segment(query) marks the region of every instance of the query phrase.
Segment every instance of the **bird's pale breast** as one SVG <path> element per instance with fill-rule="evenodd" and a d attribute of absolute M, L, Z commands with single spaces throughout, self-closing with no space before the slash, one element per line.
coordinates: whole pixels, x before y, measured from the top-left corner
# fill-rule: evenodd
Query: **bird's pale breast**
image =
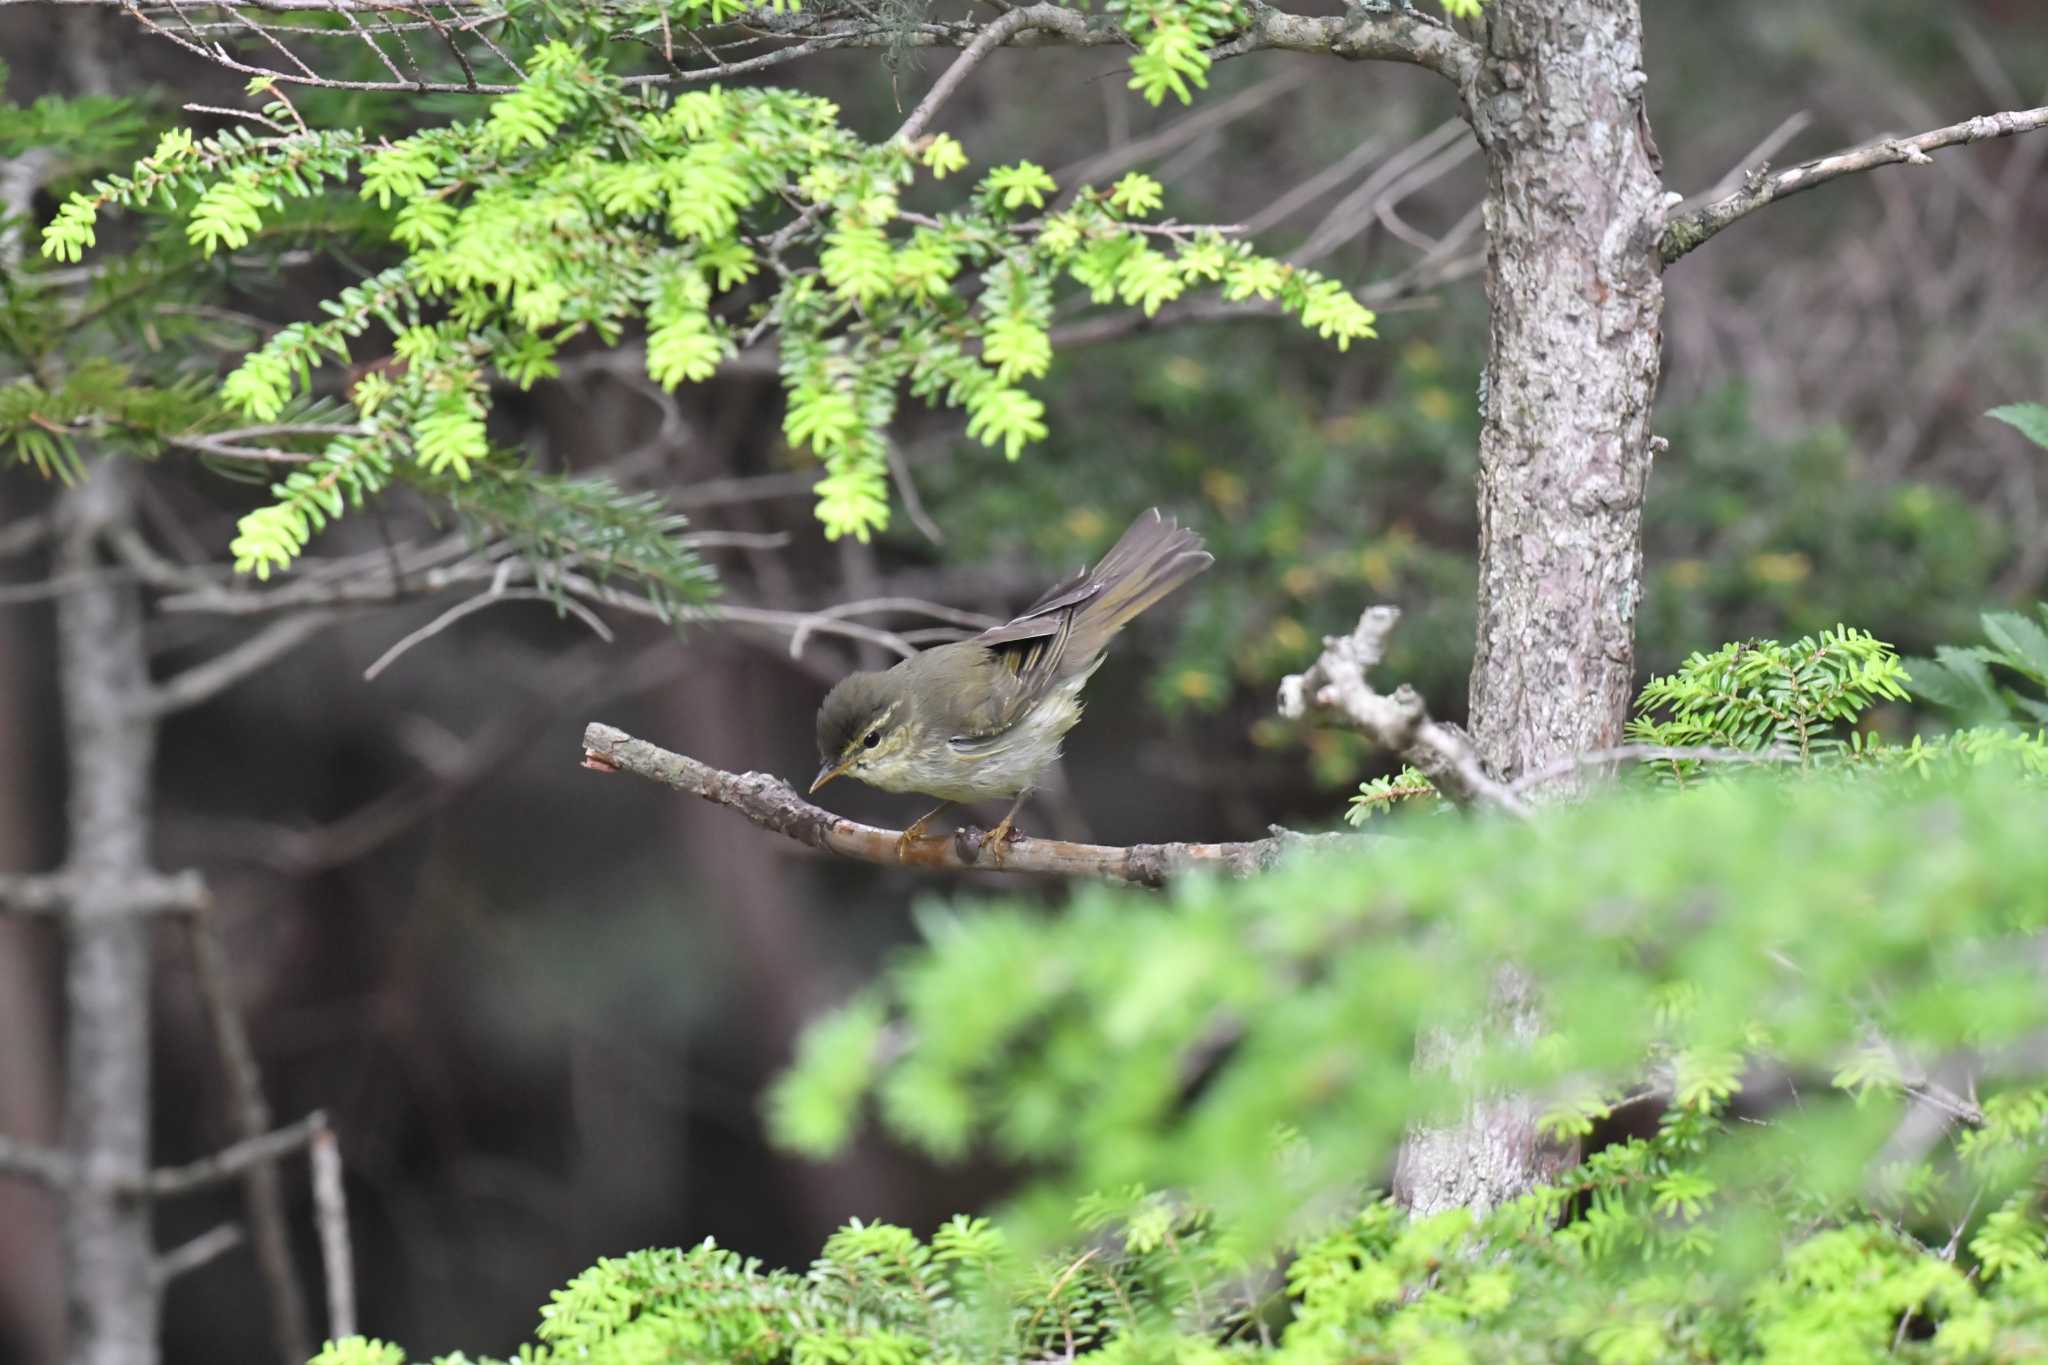
<path fill-rule="evenodd" d="M 923 793 L 947 801 L 971 802 L 1013 797 L 1036 784 L 1039 775 L 1059 758 L 1062 736 L 1078 722 L 1083 708 L 1077 696 L 1086 680 L 1085 675 L 1051 692 L 1011 728 L 986 740 L 958 745 L 940 739 L 917 745 L 887 791 Z"/>

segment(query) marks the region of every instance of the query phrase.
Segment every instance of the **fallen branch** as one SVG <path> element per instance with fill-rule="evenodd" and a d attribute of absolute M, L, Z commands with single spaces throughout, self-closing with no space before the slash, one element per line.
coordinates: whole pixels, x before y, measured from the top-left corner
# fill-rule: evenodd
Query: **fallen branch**
<path fill-rule="evenodd" d="M 1225 843 L 1185 842 L 1108 846 L 1017 836 L 997 856 L 978 829 L 962 829 L 950 838 L 919 839 L 898 857 L 899 831 L 869 826 L 833 814 L 808 802 L 787 781 L 764 772 L 731 773 L 666 750 L 607 725 L 592 722 L 584 734 L 584 766 L 603 772 L 624 772 L 657 781 L 735 810 L 757 825 L 812 848 L 856 861 L 948 871 L 988 870 L 1099 878 L 1148 886 L 1163 885 L 1175 875 L 1205 869 L 1241 876 L 1263 871 L 1292 849 L 1321 841 L 1355 842 L 1360 836 L 1338 834 L 1310 836 L 1281 830 L 1262 840 Z"/>
<path fill-rule="evenodd" d="M 1431 719 L 1421 696 L 1405 683 L 1388 696 L 1375 692 L 1366 674 L 1384 658 L 1385 642 L 1401 616 L 1398 608 L 1383 605 L 1367 608 L 1351 636 L 1325 638 L 1323 655 L 1305 672 L 1282 679 L 1278 711 L 1289 719 L 1316 718 L 1336 720 L 1362 734 L 1429 777 L 1436 789 L 1458 806 L 1491 808 L 1524 818 L 1530 809 L 1514 789 L 1488 775 L 1469 736 L 1462 729 Z"/>
<path fill-rule="evenodd" d="M 1841 177 L 1893 164 L 1931 165 L 1930 152 L 1951 146 L 1969 144 L 2048 128 L 2048 105 L 2028 110 L 1984 115 L 1910 137 L 1888 137 L 1814 159 L 1773 175 L 1761 166 L 1740 189 L 1688 210 L 1682 204 L 1667 220 L 1659 240 L 1659 254 L 1667 266 L 1741 218 L 1769 204 Z"/>

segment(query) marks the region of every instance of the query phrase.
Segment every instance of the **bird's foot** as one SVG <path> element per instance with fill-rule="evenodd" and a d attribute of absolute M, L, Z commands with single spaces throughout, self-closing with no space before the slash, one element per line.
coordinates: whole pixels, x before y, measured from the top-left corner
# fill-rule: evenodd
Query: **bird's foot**
<path fill-rule="evenodd" d="M 1008 845 L 1022 837 L 1015 828 L 1013 816 L 1007 816 L 984 835 L 981 847 L 989 856 L 992 864 L 1001 866 Z"/>
<path fill-rule="evenodd" d="M 939 812 L 935 810 L 921 817 L 901 832 L 895 844 L 896 855 L 899 862 L 907 862 L 910 849 L 925 838 L 924 831 L 932 819 Z"/>

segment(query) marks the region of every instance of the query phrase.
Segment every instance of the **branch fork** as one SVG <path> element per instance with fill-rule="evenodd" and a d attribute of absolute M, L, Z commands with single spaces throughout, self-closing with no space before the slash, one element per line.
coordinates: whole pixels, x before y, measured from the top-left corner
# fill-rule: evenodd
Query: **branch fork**
<path fill-rule="evenodd" d="M 1432 719 L 1420 695 L 1405 682 L 1388 695 L 1375 691 L 1367 674 L 1385 658 L 1386 642 L 1402 616 L 1397 606 L 1377 605 L 1366 609 L 1351 635 L 1325 637 L 1323 653 L 1305 672 L 1285 677 L 1280 686 L 1278 712 L 1289 719 L 1330 719 L 1358 732 L 1428 776 L 1439 791 L 1459 806 L 1492 808 L 1523 818 L 1530 808 L 1514 790 L 1486 772 L 1471 738 L 1459 727 Z"/>

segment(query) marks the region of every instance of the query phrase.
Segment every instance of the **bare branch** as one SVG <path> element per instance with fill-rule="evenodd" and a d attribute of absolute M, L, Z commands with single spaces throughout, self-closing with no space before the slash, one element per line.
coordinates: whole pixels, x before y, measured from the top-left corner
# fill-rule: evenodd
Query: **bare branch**
<path fill-rule="evenodd" d="M 179 1276 L 199 1269 L 242 1244 L 244 1236 L 239 1224 L 225 1223 L 195 1237 L 159 1257 L 154 1270 L 155 1281 L 160 1288 Z"/>
<path fill-rule="evenodd" d="M 689 509 L 789 498 L 810 495 L 818 477 L 813 471 L 790 472 L 706 480 L 678 490 L 669 497 L 669 502 L 678 508 Z"/>
<path fill-rule="evenodd" d="M 240 444 L 228 434 L 186 433 L 165 438 L 165 444 L 173 448 L 221 458 L 251 462 L 282 464 L 307 464 L 318 458 L 313 453 L 287 450 L 274 446 L 251 446 Z"/>
<path fill-rule="evenodd" d="M 480 79 L 456 37 L 478 43 L 498 65 L 517 78 L 520 70 L 493 41 L 485 26 L 504 17 L 502 10 L 481 0 L 432 0 L 401 6 L 386 0 L 263 0 L 245 5 L 182 3 L 177 0 L 39 0 L 77 8 L 116 9 L 151 33 L 218 67 L 291 85 L 336 89 L 417 93 L 501 94 L 517 87 Z M 793 14 L 751 13 L 737 28 L 751 40 L 785 45 L 755 56 L 682 67 L 669 47 L 670 71 L 626 77 L 633 86 L 725 81 L 826 51 L 907 46 L 992 51 L 995 47 L 1126 46 L 1132 41 L 1121 26 L 1052 2 L 1009 8 L 991 23 L 923 22 L 910 27 L 806 9 Z M 1286 12 L 1254 0 L 1246 27 L 1211 51 L 1217 61 L 1256 51 L 1286 51 L 1417 65 L 1465 87 L 1479 64 L 1479 47 L 1439 19 L 1408 8 L 1313 17 Z M 437 80 L 398 70 L 355 19 L 373 15 L 393 31 L 432 27 L 463 67 L 463 81 Z M 357 81 L 316 73 L 284 40 L 305 42 L 349 38 L 372 44 L 391 79 Z M 954 65 L 928 95 L 912 139 L 980 58 Z M 265 45 L 282 60 L 268 67 L 236 54 L 222 40 L 240 37 Z M 285 17 L 260 24 L 240 13 L 244 9 Z M 349 27 L 314 27 L 324 16 L 342 16 Z M 195 24 L 187 10 L 225 17 Z M 406 16 L 406 24 L 393 22 L 394 9 Z M 712 49 L 699 42 L 699 53 L 712 57 Z"/>
<path fill-rule="evenodd" d="M 76 1169 L 70 1157 L 61 1151 L 0 1136 L 0 1177 L 8 1176 L 30 1180 L 52 1189 L 66 1189 L 75 1183 Z"/>
<path fill-rule="evenodd" d="M 235 998 L 227 950 L 221 939 L 211 906 L 187 920 L 196 981 L 232 1100 L 232 1119 L 239 1138 L 254 1141 L 271 1129 L 273 1118 L 248 1030 Z M 243 1176 L 243 1192 L 257 1265 L 269 1303 L 273 1343 L 284 1365 L 297 1365 L 310 1357 L 311 1336 L 305 1303 L 293 1262 L 283 1183 L 275 1163 L 254 1164 Z M 161 1273 L 170 1257 L 158 1265 Z"/>
<path fill-rule="evenodd" d="M 297 1122 L 254 1138 L 242 1140 L 194 1162 L 150 1171 L 137 1189 L 126 1189 L 122 1192 L 157 1198 L 181 1195 L 233 1180 L 257 1165 L 275 1162 L 315 1143 L 318 1135 L 327 1131 L 327 1119 L 323 1111 L 315 1111 Z"/>
<path fill-rule="evenodd" d="M 1074 15 L 1074 11 L 1064 10 L 1052 5 L 1036 5 L 1010 10 L 985 27 L 947 68 L 895 133 L 893 140 L 913 144 L 921 138 L 945 102 L 953 96 L 971 73 L 998 47 L 1010 42 L 1022 32 L 1052 27 L 1054 16 Z"/>
<path fill-rule="evenodd" d="M 1331 209 L 1289 261 L 1298 265 L 1314 265 L 1351 241 L 1378 219 L 1381 209 L 1430 183 L 1478 152 L 1478 145 L 1461 119 L 1449 119 L 1392 156 Z"/>
<path fill-rule="evenodd" d="M 96 888 L 96 894 L 117 912 L 139 914 L 196 911 L 207 903 L 204 883 L 197 873 L 190 871 L 167 875 L 147 871 L 125 878 L 117 886 Z M 47 914 L 64 911 L 80 890 L 80 879 L 68 871 L 44 874 L 0 876 L 0 914 Z"/>
<path fill-rule="evenodd" d="M 266 668 L 334 622 L 338 613 L 318 609 L 276 620 L 241 643 L 152 687 L 137 704 L 151 716 L 159 717 L 203 703 L 251 675 Z"/>
<path fill-rule="evenodd" d="M 893 440 L 884 440 L 885 458 L 895 488 L 913 525 L 934 545 L 941 545 L 946 541 L 943 531 L 925 508 L 906 455 L 899 443 Z"/>
<path fill-rule="evenodd" d="M 312 1179 L 316 1221 L 321 1250 L 329 1318 L 328 1333 L 331 1340 L 354 1335 L 357 1329 L 353 1269 L 342 1166 L 336 1135 L 323 1124 L 312 1140 Z"/>
<path fill-rule="evenodd" d="M 53 524 L 46 515 L 32 515 L 0 528 L 0 558 L 6 558 L 33 550 L 48 540 L 53 532 Z"/>
<path fill-rule="evenodd" d="M 179 1166 L 154 1169 L 141 1177 L 101 1179 L 88 1175 L 68 1153 L 0 1136 L 0 1175 L 22 1176 L 59 1189 L 92 1188 L 131 1197 L 161 1198 L 186 1194 L 232 1180 L 257 1165 L 275 1162 L 311 1144 L 317 1134 L 327 1132 L 324 1112 L 316 1111 L 296 1123 L 232 1145 L 199 1160 Z"/>
<path fill-rule="evenodd" d="M 373 681 L 412 648 L 439 634 L 463 618 L 499 603 L 513 601 L 544 601 L 554 603 L 573 614 L 605 642 L 610 643 L 613 637 L 610 628 L 584 606 L 558 594 L 539 588 L 505 589 L 500 587 L 472 597 L 448 609 L 423 626 L 409 633 L 394 644 L 364 670 L 364 681 Z M 509 569 L 516 567 L 508 562 L 500 568 Z"/>
<path fill-rule="evenodd" d="M 1328 54 L 1355 61 L 1379 61 L 1416 65 L 1449 79 L 1462 90 L 1478 71 L 1481 55 L 1478 46 L 1435 18 L 1411 9 L 1368 12 L 1347 6 L 1344 14 L 1328 17 L 1311 17 L 1289 13 L 1252 0 L 1253 21 L 1243 33 L 1211 50 L 1212 59 L 1221 60 L 1252 51 L 1273 50 Z"/>
<path fill-rule="evenodd" d="M 0 875 L 0 913 L 25 914 L 51 914 L 63 909 L 69 895 L 69 885 L 62 875 L 10 875 Z"/>
<path fill-rule="evenodd" d="M 800 657 L 803 647 L 812 632 L 830 623 L 854 616 L 888 613 L 906 613 L 924 616 L 957 627 L 978 631 L 985 630 L 999 623 L 994 617 L 912 597 L 880 597 L 853 601 L 821 609 L 800 621 L 791 636 L 789 651 L 792 658 Z"/>
<path fill-rule="evenodd" d="M 1052 177 L 1062 186 L 1100 183 L 1171 152 L 1252 113 L 1283 94 L 1303 88 L 1298 73 L 1281 71 L 1221 101 L 1209 102 L 1148 135 L 1055 169 Z"/>
<path fill-rule="evenodd" d="M 1749 178 L 1750 168 L 1766 163 L 1794 138 L 1813 123 L 1813 116 L 1806 110 L 1796 110 L 1785 118 L 1765 137 L 1736 160 L 1726 174 L 1698 198 L 1717 199 L 1732 192 Z"/>
<path fill-rule="evenodd" d="M 840 817 L 807 802 L 785 780 L 760 771 L 735 775 L 635 738 L 611 726 L 592 723 L 584 734 L 584 766 L 603 772 L 629 772 L 736 810 L 755 824 L 811 848 L 856 861 L 948 871 L 991 870 L 1103 879 L 1152 886 L 1163 885 L 1174 876 L 1201 869 L 1242 876 L 1265 870 L 1290 850 L 1326 841 L 1355 844 L 1359 835 L 1306 836 L 1282 830 L 1263 840 L 1228 843 L 1177 843 L 1106 846 L 1024 837 L 1015 837 L 999 852 L 985 847 L 981 830 L 963 829 L 949 839 L 921 839 L 898 856 L 899 831 L 868 826 Z"/>
<path fill-rule="evenodd" d="M 1472 742 L 1462 729 L 1431 719 L 1419 694 L 1404 683 L 1389 697 L 1373 690 L 1366 673 L 1383 659 L 1386 639 L 1400 619 L 1399 608 L 1382 605 L 1367 609 L 1352 636 L 1324 638 L 1324 652 L 1306 673 L 1286 677 L 1280 685 L 1279 711 L 1291 720 L 1313 716 L 1339 719 L 1428 776 L 1439 791 L 1458 805 L 1485 807 L 1527 817 L 1530 808 L 1515 791 L 1487 773 Z"/>
<path fill-rule="evenodd" d="M 1666 266 L 1676 261 L 1736 221 L 1769 204 L 1845 176 L 1893 164 L 1931 165 L 1931 152 L 1947 147 L 1970 144 L 2048 128 L 2048 105 L 2028 110 L 1984 115 L 1907 138 L 1888 137 L 1814 159 L 1773 175 L 1761 167 L 1741 189 L 1687 210 L 1682 204 L 1667 220 L 1659 240 L 1659 253 Z"/>

